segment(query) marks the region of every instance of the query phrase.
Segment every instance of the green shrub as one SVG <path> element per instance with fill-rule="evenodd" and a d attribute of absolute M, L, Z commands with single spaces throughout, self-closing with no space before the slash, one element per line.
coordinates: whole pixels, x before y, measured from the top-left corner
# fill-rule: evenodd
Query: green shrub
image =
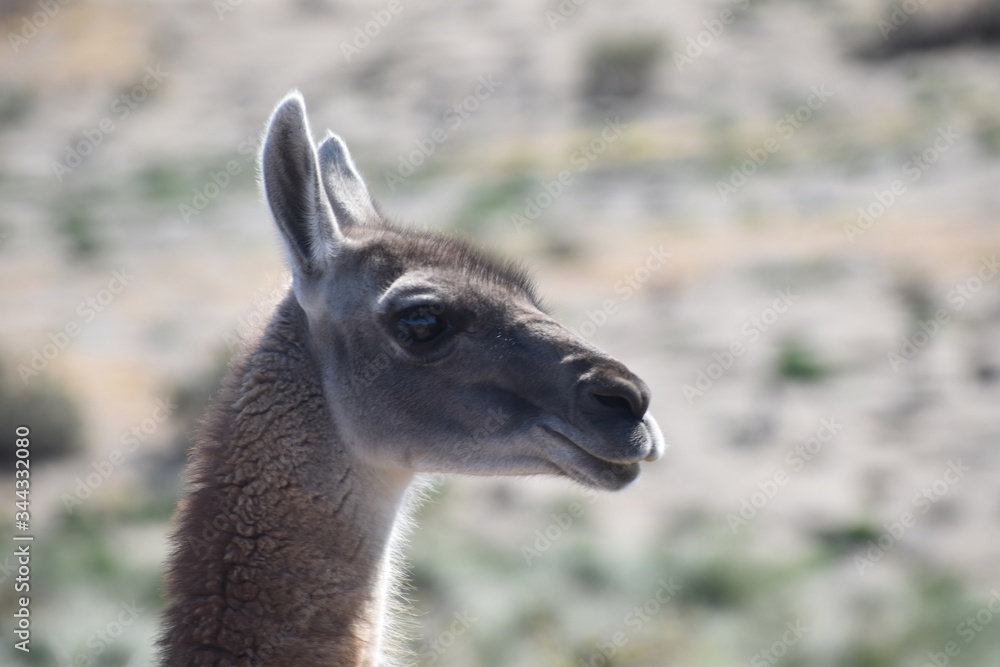
<path fill-rule="evenodd" d="M 650 92 L 656 66 L 663 50 L 663 40 L 657 36 L 647 36 L 612 39 L 600 42 L 592 46 L 587 53 L 584 68 L 584 77 L 581 95 L 585 106 L 592 111 L 602 112 L 641 100 Z"/>
<path fill-rule="evenodd" d="M 785 340 L 780 347 L 776 363 L 776 374 L 779 379 L 788 381 L 809 383 L 821 381 L 829 374 L 829 370 L 819 359 L 815 352 L 798 340 Z"/>
<path fill-rule="evenodd" d="M 31 430 L 30 439 L 31 463 L 36 464 L 71 456 L 81 451 L 83 442 L 81 410 L 68 392 L 43 376 L 31 377 L 26 387 L 18 375 L 14 366 L 8 366 L 0 360 L 0 430 L 6 437 L 12 437 L 16 426 L 27 425 Z M 7 446 L 4 450 L 3 474 L 12 475 L 15 468 L 15 449 Z"/>

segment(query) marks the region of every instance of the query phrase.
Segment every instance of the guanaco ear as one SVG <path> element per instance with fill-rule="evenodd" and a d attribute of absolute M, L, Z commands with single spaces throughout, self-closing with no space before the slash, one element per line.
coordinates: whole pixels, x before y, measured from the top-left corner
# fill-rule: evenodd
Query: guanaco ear
<path fill-rule="evenodd" d="M 343 225 L 362 224 L 366 221 L 374 221 L 380 218 L 366 186 L 356 168 L 346 144 L 338 135 L 328 131 L 327 135 L 318 150 L 321 178 L 328 197 L 338 219 Z"/>
<path fill-rule="evenodd" d="M 313 145 L 307 119 L 304 100 L 298 91 L 293 91 L 278 104 L 269 122 L 261 154 L 261 168 L 264 192 L 269 205 L 291 259 L 293 272 L 301 276 L 307 276 L 321 269 L 329 258 L 334 257 L 344 238 L 324 191 L 320 178 L 317 155 Z"/>

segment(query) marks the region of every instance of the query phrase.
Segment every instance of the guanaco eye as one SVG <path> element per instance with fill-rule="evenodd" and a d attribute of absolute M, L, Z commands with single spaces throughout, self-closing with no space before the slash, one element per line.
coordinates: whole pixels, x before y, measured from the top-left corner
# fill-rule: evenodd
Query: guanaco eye
<path fill-rule="evenodd" d="M 415 347 L 432 343 L 441 337 L 448 329 L 448 324 L 443 315 L 443 308 L 436 304 L 430 304 L 410 308 L 399 313 L 396 325 L 398 341 L 405 346 Z"/>

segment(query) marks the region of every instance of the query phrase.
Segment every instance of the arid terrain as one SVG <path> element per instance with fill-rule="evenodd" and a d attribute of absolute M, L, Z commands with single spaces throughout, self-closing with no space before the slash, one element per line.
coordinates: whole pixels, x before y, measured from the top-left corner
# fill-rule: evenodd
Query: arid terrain
<path fill-rule="evenodd" d="M 600 3 L 586 0 L 450 3 L 192 2 L 4 2 L 0 12 L 0 255 L 0 434 L 11 442 L 18 423 L 32 427 L 32 651 L 18 651 L 5 630 L 4 665 L 144 665 L 152 660 L 169 515 L 182 490 L 181 465 L 193 429 L 240 339 L 257 326 L 288 281 L 276 233 L 257 188 L 255 159 L 262 127 L 275 102 L 294 86 L 304 93 L 316 135 L 330 128 L 344 136 L 384 211 L 404 223 L 451 231 L 528 265 L 560 321 L 633 367 L 651 385 L 654 411 L 672 446 L 621 494 L 594 494 L 557 479 L 446 479 L 438 481 L 409 545 L 412 665 L 544 667 L 777 665 L 857 667 L 1000 664 L 1000 55 L 987 29 L 1000 10 L 988 3 L 855 0 Z M 0 557 L 0 605 L 7 620 L 17 607 L 10 558 Z M 13 500 L 13 455 L 6 455 L 2 489 Z M 16 532 L 11 508 L 0 516 L 5 535 Z"/>

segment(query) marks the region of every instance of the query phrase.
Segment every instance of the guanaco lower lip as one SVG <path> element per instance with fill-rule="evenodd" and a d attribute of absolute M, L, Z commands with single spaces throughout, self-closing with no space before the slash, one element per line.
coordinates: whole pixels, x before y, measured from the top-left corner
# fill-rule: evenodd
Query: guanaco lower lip
<path fill-rule="evenodd" d="M 547 425 L 542 428 L 564 443 L 571 452 L 569 456 L 554 456 L 549 460 L 567 475 L 581 483 L 607 489 L 619 489 L 638 478 L 640 470 L 639 461 L 618 461 L 596 456 L 559 431 Z"/>

